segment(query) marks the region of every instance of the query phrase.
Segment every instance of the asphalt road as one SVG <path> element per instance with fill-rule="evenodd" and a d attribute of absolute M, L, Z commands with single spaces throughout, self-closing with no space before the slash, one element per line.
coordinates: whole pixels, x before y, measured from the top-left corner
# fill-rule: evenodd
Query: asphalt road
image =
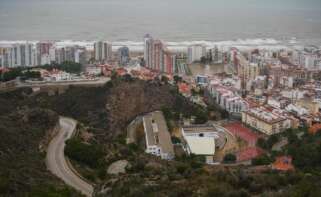
<path fill-rule="evenodd" d="M 76 121 L 68 118 L 60 117 L 59 121 L 61 128 L 59 132 L 52 140 L 49 145 L 47 152 L 46 160 L 47 168 L 54 174 L 61 179 L 68 185 L 78 190 L 83 194 L 87 196 L 92 196 L 93 192 L 93 186 L 89 184 L 76 175 L 67 163 L 66 158 L 65 160 L 64 153 L 65 141 L 71 137 L 76 127 Z"/>

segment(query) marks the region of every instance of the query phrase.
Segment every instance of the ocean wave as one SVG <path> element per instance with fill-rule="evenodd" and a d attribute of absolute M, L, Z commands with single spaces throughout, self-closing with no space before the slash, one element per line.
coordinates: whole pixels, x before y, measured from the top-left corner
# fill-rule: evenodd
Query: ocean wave
<path fill-rule="evenodd" d="M 298 41 L 294 37 L 286 41 L 281 41 L 271 38 L 257 38 L 255 39 L 242 39 L 222 41 L 208 41 L 204 40 L 196 41 L 183 41 L 179 42 L 169 41 L 163 41 L 169 50 L 178 51 L 186 51 L 189 46 L 196 45 L 204 45 L 208 49 L 212 48 L 216 46 L 220 47 L 222 49 L 227 49 L 231 47 L 235 47 L 240 49 L 244 49 L 244 50 L 253 48 L 266 49 L 279 49 L 288 48 L 290 44 L 295 45 L 293 44 L 299 45 Z M 83 47 L 85 47 L 90 50 L 93 50 L 93 45 L 95 41 L 84 40 L 80 41 L 70 40 L 58 40 L 54 41 L 57 48 L 69 46 L 73 46 L 77 45 Z M 137 51 L 142 51 L 144 43 L 143 41 L 114 41 L 116 42 L 111 42 L 113 46 L 113 50 L 115 51 L 119 48 L 123 46 L 127 46 L 130 50 Z M 27 43 L 25 42 L 34 43 L 38 41 L 27 41 L 20 40 L 16 41 L 0 41 L 0 47 L 2 46 L 11 45 L 17 43 Z"/>

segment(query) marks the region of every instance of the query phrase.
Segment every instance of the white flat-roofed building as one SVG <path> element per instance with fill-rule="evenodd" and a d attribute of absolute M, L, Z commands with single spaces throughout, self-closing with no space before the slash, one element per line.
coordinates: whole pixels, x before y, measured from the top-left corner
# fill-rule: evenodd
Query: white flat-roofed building
<path fill-rule="evenodd" d="M 184 139 L 186 143 L 186 150 L 188 154 L 202 155 L 206 157 L 206 163 L 211 164 L 213 163 L 213 157 L 215 153 L 215 139 L 218 138 L 218 133 L 215 127 L 214 127 L 210 125 L 189 125 L 191 126 L 186 126 L 182 127 L 182 134 Z"/>
<path fill-rule="evenodd" d="M 187 143 L 188 149 L 187 149 L 190 154 L 201 155 L 210 156 L 215 154 L 215 141 L 213 137 L 199 137 L 189 136 L 185 136 L 185 139 Z"/>
<path fill-rule="evenodd" d="M 102 74 L 102 67 L 96 66 L 87 66 L 86 68 L 86 72 L 88 75 L 92 75 L 97 76 Z"/>
<path fill-rule="evenodd" d="M 72 79 L 70 74 L 66 72 L 62 71 L 56 71 L 50 74 L 50 78 L 54 81 L 63 81 L 70 80 Z"/>
<path fill-rule="evenodd" d="M 145 152 L 151 154 L 161 157 L 163 159 L 170 160 L 174 158 L 175 156 L 173 145 L 172 143 L 170 134 L 168 130 L 166 122 L 163 115 L 161 111 L 156 111 L 144 116 L 143 118 L 143 122 L 145 135 L 146 144 L 146 148 Z"/>

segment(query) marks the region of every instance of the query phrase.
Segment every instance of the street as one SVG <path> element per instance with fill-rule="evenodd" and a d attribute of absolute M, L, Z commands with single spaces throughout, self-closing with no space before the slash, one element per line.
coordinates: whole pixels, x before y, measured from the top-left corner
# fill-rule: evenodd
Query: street
<path fill-rule="evenodd" d="M 65 141 L 71 137 L 76 127 L 76 121 L 68 118 L 60 117 L 59 121 L 61 128 L 58 134 L 53 138 L 48 147 L 46 158 L 46 162 L 48 170 L 49 170 L 54 174 L 61 179 L 68 185 L 79 191 L 83 194 L 89 197 L 93 195 L 93 186 L 89 184 L 82 179 L 77 175 L 76 175 L 67 163 L 66 158 L 65 160 L 64 153 Z"/>

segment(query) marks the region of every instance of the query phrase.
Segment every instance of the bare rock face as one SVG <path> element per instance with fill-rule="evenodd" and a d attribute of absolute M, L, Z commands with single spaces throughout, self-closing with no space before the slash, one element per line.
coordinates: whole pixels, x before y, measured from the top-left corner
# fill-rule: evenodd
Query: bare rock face
<path fill-rule="evenodd" d="M 167 85 L 163 85 L 151 82 L 136 81 L 129 83 L 122 82 L 115 87 L 111 89 L 109 96 L 107 97 L 106 108 L 108 116 L 108 121 L 111 129 L 115 135 L 121 134 L 124 129 L 128 124 L 132 120 L 138 115 L 161 109 L 161 107 L 166 106 L 172 106 L 175 99 L 173 95 L 170 91 L 170 87 Z"/>
<path fill-rule="evenodd" d="M 129 164 L 127 160 L 120 160 L 118 161 L 117 161 L 111 164 L 108 168 L 107 173 L 109 174 L 116 175 L 126 173 L 126 168 Z"/>

